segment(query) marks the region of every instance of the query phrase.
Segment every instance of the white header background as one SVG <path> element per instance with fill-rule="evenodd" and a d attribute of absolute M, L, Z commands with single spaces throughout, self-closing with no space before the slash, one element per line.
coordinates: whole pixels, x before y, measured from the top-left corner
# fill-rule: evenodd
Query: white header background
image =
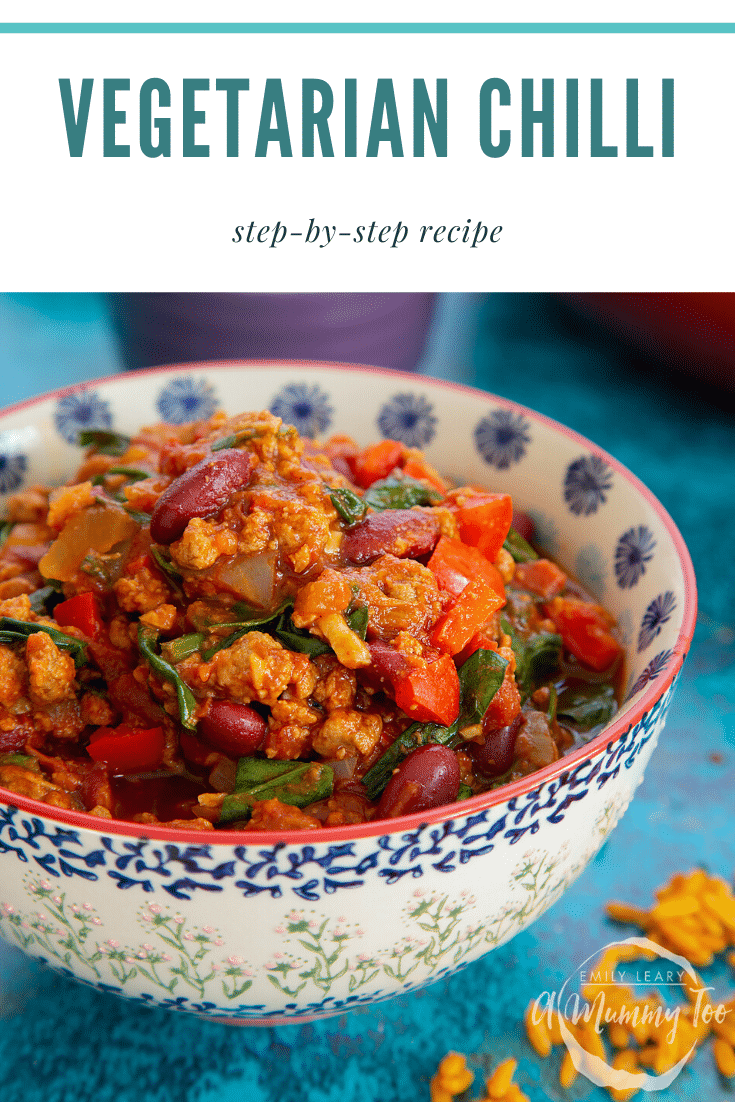
<path fill-rule="evenodd" d="M 668 34 L 605 35 L 264 34 L 252 35 L 0 34 L 0 92 L 4 106 L 2 198 L 2 290 L 714 290 L 731 290 L 735 219 L 732 212 L 730 85 L 735 35 Z M 325 249 L 291 236 L 279 247 L 231 242 L 236 226 L 285 224 L 289 231 L 306 231 L 311 218 L 342 233 L 368 224 L 409 226 L 408 239 L 397 248 L 337 237 Z M 412 78 L 425 78 L 433 101 L 436 77 L 447 77 L 449 94 L 449 157 L 438 159 L 428 138 L 425 158 L 412 157 Z M 521 158 L 520 103 L 523 77 L 533 77 L 539 107 L 542 78 L 555 77 L 555 157 L 543 159 L 537 126 L 534 158 Z M 301 79 L 328 80 L 336 98 L 330 125 L 336 157 L 301 157 Z M 149 159 L 139 151 L 138 88 L 150 76 L 163 78 L 171 87 L 172 105 L 153 114 L 172 117 L 172 157 Z M 269 76 L 283 79 L 294 157 L 282 160 L 274 142 L 265 160 L 253 158 L 264 84 Z M 376 82 L 379 77 L 394 78 L 405 156 L 393 159 L 387 142 L 376 159 L 364 158 Z M 494 127 L 512 130 L 511 149 L 501 160 L 485 157 L 479 146 L 479 90 L 485 78 L 499 76 L 511 86 L 512 106 L 496 110 Z M 59 91 L 59 77 L 70 77 L 76 107 L 83 76 L 95 78 L 84 157 L 70 159 Z M 206 123 L 197 127 L 196 141 L 211 146 L 206 160 L 181 157 L 182 77 L 210 78 L 210 92 L 197 92 L 196 109 L 206 111 Z M 130 78 L 131 90 L 117 95 L 117 109 L 127 111 L 127 122 L 116 129 L 116 141 L 131 146 L 130 159 L 102 157 L 102 82 L 105 77 Z M 240 93 L 240 157 L 226 158 L 224 94 L 213 90 L 217 77 L 249 77 L 250 91 Z M 503 226 L 497 244 L 418 243 L 421 225 L 466 225 Z M 589 158 L 589 80 L 604 79 L 604 143 L 618 145 L 618 158 Z M 654 158 L 625 157 L 625 84 L 628 77 L 639 78 L 640 143 L 654 145 Z M 358 157 L 343 157 L 343 89 L 346 76 L 358 80 Z M 579 78 L 579 157 L 565 157 L 565 84 L 568 77 Z M 675 157 L 661 158 L 661 78 L 675 80 Z"/>
<path fill-rule="evenodd" d="M 63 0 L 63 11 L 59 0 L 34 0 L 33 4 L 6 0 L 5 19 L 17 22 L 71 21 L 122 22 L 138 21 L 199 22 L 203 20 L 237 22 L 335 21 L 342 22 L 387 21 L 393 22 L 446 21 L 510 22 L 555 21 L 619 22 L 626 21 L 727 21 L 733 18 L 732 0 L 699 0 L 695 6 L 691 0 L 598 0 L 553 0 L 525 0 L 522 5 L 501 4 L 498 0 L 454 0 L 449 7 L 445 0 L 372 0 L 369 5 L 348 5 L 342 0 L 310 0 L 307 11 L 303 0 L 272 0 L 266 5 L 255 0 L 209 0 L 204 8 L 200 0 L 125 0 L 125 4 L 109 0 L 102 6 L 98 0 Z"/>

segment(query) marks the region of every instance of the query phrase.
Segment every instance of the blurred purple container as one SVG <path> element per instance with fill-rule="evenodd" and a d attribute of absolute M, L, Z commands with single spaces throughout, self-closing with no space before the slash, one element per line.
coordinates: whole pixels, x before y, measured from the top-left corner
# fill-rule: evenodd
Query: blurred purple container
<path fill-rule="evenodd" d="M 433 311 L 435 295 L 426 293 L 220 293 L 129 293 L 108 296 L 126 367 L 137 368 L 183 362 L 225 359 L 309 359 L 364 364 L 401 369 L 413 369 L 423 350 Z"/>

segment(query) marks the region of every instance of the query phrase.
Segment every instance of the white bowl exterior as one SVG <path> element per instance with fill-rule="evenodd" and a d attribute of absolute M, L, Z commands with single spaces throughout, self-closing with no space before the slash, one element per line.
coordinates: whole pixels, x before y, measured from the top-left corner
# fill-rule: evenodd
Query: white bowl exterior
<path fill-rule="evenodd" d="M 196 834 L 184 845 L 68 826 L 9 807 L 0 808 L 0 930 L 11 942 L 84 980 L 145 1001 L 235 1020 L 284 1019 L 333 1013 L 432 981 L 510 938 L 545 910 L 583 869 L 626 808 L 656 742 L 674 685 L 605 749 L 520 797 L 419 829 L 334 843 L 263 844 L 246 834 L 240 847 Z M 423 448 L 438 470 L 494 490 L 505 490 L 533 516 L 542 544 L 617 616 L 628 649 L 626 707 L 632 708 L 653 681 L 670 681 L 687 594 L 684 573 L 674 541 L 650 500 L 594 450 L 558 427 L 502 400 L 417 377 L 293 365 L 192 367 L 145 373 L 88 385 L 0 416 L 0 491 L 11 492 L 20 485 L 59 483 L 74 473 L 81 451 L 68 441 L 84 426 L 131 432 L 158 419 L 180 422 L 210 415 L 216 409 L 271 408 L 303 431 L 322 436 L 342 430 L 364 444 L 386 435 Z"/>
<path fill-rule="evenodd" d="M 341 842 L 313 842 L 306 834 L 299 844 L 262 845 L 254 835 L 243 835 L 243 845 L 225 846 L 196 835 L 185 845 L 67 827 L 8 807 L 0 809 L 0 854 L 3 858 L 0 898 L 0 930 L 10 942 L 87 983 L 149 1003 L 242 1022 L 299 1020 L 339 1013 L 355 1005 L 380 1000 L 436 980 L 513 937 L 547 909 L 588 864 L 627 807 L 663 726 L 672 685 L 649 713 L 601 753 L 526 794 L 490 808 L 411 830 Z"/>

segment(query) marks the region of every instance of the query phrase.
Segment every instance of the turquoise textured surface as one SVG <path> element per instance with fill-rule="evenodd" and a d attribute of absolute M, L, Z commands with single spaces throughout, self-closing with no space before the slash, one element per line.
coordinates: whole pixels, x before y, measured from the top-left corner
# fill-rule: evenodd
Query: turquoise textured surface
<path fill-rule="evenodd" d="M 635 800 L 597 858 L 563 898 L 527 932 L 457 975 L 421 992 L 325 1022 L 272 1029 L 234 1028 L 128 1004 L 62 978 L 0 942 L 0 1086 L 4 1102 L 54 1102 L 71 1097 L 98 1102 L 242 1102 L 403 1102 L 428 1098 L 428 1082 L 439 1060 L 450 1047 L 466 1052 L 478 1072 L 511 1053 L 521 1062 L 516 1078 L 531 1099 L 604 1101 L 609 1095 L 581 1078 L 568 1093 L 558 1087 L 559 1054 L 541 1062 L 527 1045 L 519 1022 L 530 999 L 559 984 L 580 962 L 623 932 L 603 919 L 604 902 L 613 897 L 648 906 L 655 888 L 675 872 L 698 864 L 730 879 L 735 868 L 732 819 L 735 784 L 735 590 L 731 549 L 735 540 L 735 427 L 726 396 L 693 388 L 692 381 L 639 359 L 546 295 L 445 297 L 422 367 L 427 372 L 468 382 L 522 402 L 584 433 L 630 467 L 668 507 L 690 548 L 699 580 L 701 612 L 695 640 L 661 741 Z M 0 404 L 115 370 L 119 360 L 101 299 L 96 296 L 0 296 Z M 732 1090 L 717 1075 L 708 1046 L 669 1088 L 653 1096 L 666 1101 L 729 1099 Z M 722 963 L 704 973 L 719 993 L 735 989 L 733 971 Z"/>

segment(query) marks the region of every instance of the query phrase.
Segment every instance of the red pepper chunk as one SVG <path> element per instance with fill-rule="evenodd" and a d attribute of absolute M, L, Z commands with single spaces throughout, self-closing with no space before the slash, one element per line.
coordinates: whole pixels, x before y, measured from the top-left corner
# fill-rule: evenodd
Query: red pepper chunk
<path fill-rule="evenodd" d="M 435 625 L 431 638 L 432 645 L 449 655 L 456 655 L 464 649 L 475 634 L 485 625 L 492 613 L 505 604 L 505 598 L 500 596 L 490 588 L 483 578 L 478 577 L 463 589 Z"/>
<path fill-rule="evenodd" d="M 581 662 L 598 672 L 609 669 L 622 653 L 622 647 L 610 632 L 615 620 L 602 607 L 576 598 L 556 597 L 545 605 L 546 613 L 554 623 L 566 647 Z"/>
<path fill-rule="evenodd" d="M 567 584 L 567 575 L 554 563 L 547 559 L 538 559 L 524 563 L 517 563 L 513 579 L 516 584 L 529 591 L 547 600 L 560 594 Z"/>
<path fill-rule="evenodd" d="M 477 548 L 443 536 L 439 540 L 427 564 L 436 577 L 439 588 L 455 597 L 475 578 L 482 578 L 505 605 L 505 593 L 503 579 L 498 570 Z"/>
<path fill-rule="evenodd" d="M 497 651 L 498 645 L 487 630 L 482 629 L 473 636 L 468 643 L 454 658 L 459 669 L 464 663 L 473 654 L 479 649 L 492 650 Z"/>
<path fill-rule="evenodd" d="M 446 492 L 446 487 L 438 472 L 431 465 L 426 462 L 425 458 L 410 454 L 403 466 L 403 471 L 405 475 L 418 480 L 423 480 L 427 481 L 439 491 L 443 494 Z"/>
<path fill-rule="evenodd" d="M 460 530 L 462 541 L 479 549 L 490 562 L 494 562 L 508 534 L 513 518 L 513 505 L 510 495 L 501 493 L 478 493 L 466 497 L 456 508 L 456 515 Z"/>
<path fill-rule="evenodd" d="M 452 658 L 448 655 L 443 655 L 435 661 L 423 667 L 416 667 L 395 682 L 395 700 L 399 707 L 411 718 L 420 722 L 432 722 L 450 726 L 457 718 L 459 711 L 460 688 L 458 673 Z"/>
<path fill-rule="evenodd" d="M 165 742 L 163 728 L 137 729 L 122 724 L 115 728 L 102 727 L 92 734 L 88 748 L 89 755 L 96 761 L 105 763 L 114 774 L 128 774 L 154 769 L 161 764 L 165 746 Z"/>
<path fill-rule="evenodd" d="M 405 458 L 408 449 L 403 443 L 391 440 L 385 440 L 364 449 L 354 460 L 355 480 L 358 485 L 364 488 L 369 488 L 373 482 L 386 478 Z"/>
<path fill-rule="evenodd" d="M 103 629 L 103 623 L 97 598 L 92 592 L 86 592 L 77 595 L 57 605 L 54 611 L 54 617 L 59 627 L 75 627 L 90 639 L 98 639 Z"/>
<path fill-rule="evenodd" d="M 505 727 L 509 725 L 521 710 L 521 695 L 509 662 L 506 670 L 502 684 L 492 698 L 483 718 L 483 729 L 487 731 Z"/>

